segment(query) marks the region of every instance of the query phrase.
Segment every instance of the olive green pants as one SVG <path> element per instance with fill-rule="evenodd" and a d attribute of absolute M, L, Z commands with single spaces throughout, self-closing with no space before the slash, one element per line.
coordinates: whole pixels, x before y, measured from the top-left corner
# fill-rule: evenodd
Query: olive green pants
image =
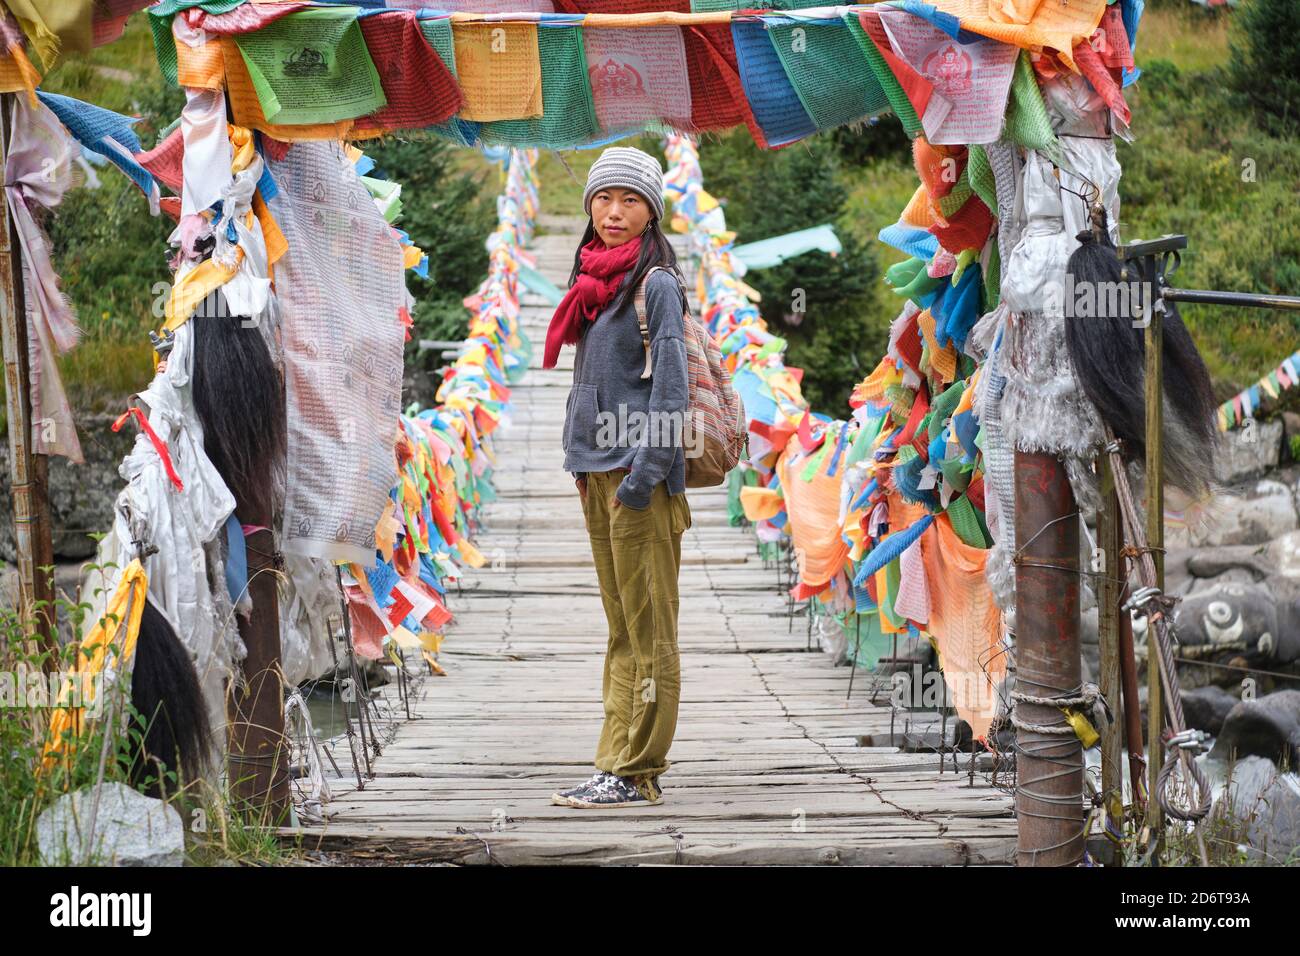
<path fill-rule="evenodd" d="M 615 504 L 615 493 L 626 471 L 620 470 L 588 473 L 583 509 L 592 549 L 609 634 L 603 674 L 604 721 L 595 756 L 596 769 L 639 780 L 655 778 L 670 766 L 667 756 L 676 728 L 680 691 L 680 671 L 677 631 L 679 604 L 678 583 L 682 533 L 692 525 L 686 494 L 670 495 L 664 482 L 654 487 L 649 508 L 635 509 Z"/>

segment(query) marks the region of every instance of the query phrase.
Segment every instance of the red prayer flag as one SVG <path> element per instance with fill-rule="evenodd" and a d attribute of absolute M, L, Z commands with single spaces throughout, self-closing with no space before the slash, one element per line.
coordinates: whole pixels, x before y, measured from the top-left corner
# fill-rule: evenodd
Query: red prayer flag
<path fill-rule="evenodd" d="M 415 11 L 387 11 L 358 19 L 365 41 L 380 78 L 387 104 L 370 115 L 357 119 L 350 135 L 360 136 L 402 129 L 423 128 L 447 121 L 462 108 L 463 98 L 460 88 L 442 60 L 427 42 L 418 24 Z"/>

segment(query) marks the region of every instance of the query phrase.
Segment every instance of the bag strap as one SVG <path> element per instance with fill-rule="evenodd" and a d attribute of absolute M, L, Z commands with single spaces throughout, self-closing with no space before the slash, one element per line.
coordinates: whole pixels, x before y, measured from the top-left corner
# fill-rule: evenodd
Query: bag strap
<path fill-rule="evenodd" d="M 645 302 L 645 283 L 654 272 L 661 270 L 670 272 L 676 280 L 675 274 L 661 266 L 655 266 L 648 271 L 638 286 L 634 299 L 634 304 L 645 353 L 645 366 L 640 378 L 646 379 L 651 377 L 651 360 L 650 341 Z M 689 303 L 684 289 L 682 289 L 684 302 L 686 302 L 686 310 L 683 315 L 684 322 L 689 312 Z M 679 288 L 682 284 L 678 279 Z"/>

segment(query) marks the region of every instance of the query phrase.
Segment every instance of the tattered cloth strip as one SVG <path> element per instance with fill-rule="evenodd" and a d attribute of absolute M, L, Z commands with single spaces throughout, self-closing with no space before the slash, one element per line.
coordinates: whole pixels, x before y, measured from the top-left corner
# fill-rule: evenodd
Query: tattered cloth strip
<path fill-rule="evenodd" d="M 958 715 L 969 723 L 975 738 L 985 739 L 998 709 L 997 687 L 1006 673 L 1007 661 L 1001 647 L 1002 618 L 985 581 L 984 570 L 987 552 L 963 543 L 954 531 L 946 514 L 941 514 L 920 539 L 930 599 L 930 611 L 927 629 L 935 638 L 941 666 Z"/>
<path fill-rule="evenodd" d="M 935 144 L 970 144 L 994 142 L 1000 134 L 1017 53 L 1016 47 L 990 40 L 961 43 L 926 20 L 903 11 L 884 9 L 879 14 L 894 53 L 931 84 L 932 91 L 921 119 L 927 140 Z"/>
<path fill-rule="evenodd" d="M 212 207 L 221 197 L 229 181 L 233 158 L 226 115 L 226 97 L 219 91 L 187 91 L 187 103 L 182 113 L 181 137 L 182 143 L 181 216 L 196 215 Z"/>
<path fill-rule="evenodd" d="M 1085 40 L 1093 34 L 1107 5 L 1107 0 L 1073 0 L 1069 3 L 1047 2 L 1042 0 L 944 0 L 934 0 L 933 6 L 927 3 L 909 3 L 907 8 L 934 21 L 943 14 L 959 17 L 961 30 L 974 32 L 1001 42 L 1026 49 L 1049 48 L 1055 50 L 1068 65 L 1074 66 L 1070 54 L 1079 40 Z"/>
<path fill-rule="evenodd" d="M 799 448 L 791 442 L 777 460 L 787 512 L 791 516 L 790 531 L 795 551 L 799 558 L 799 582 L 810 587 L 819 587 L 826 584 L 842 568 L 849 546 L 841 538 L 839 515 L 840 477 L 827 475 L 830 459 L 828 443 L 810 460 L 802 459 L 792 464 L 791 457 Z M 817 470 L 811 475 L 805 474 L 809 464 Z"/>
<path fill-rule="evenodd" d="M 214 35 L 230 35 L 254 32 L 284 16 L 307 8 L 309 3 L 290 0 L 268 0 L 268 2 L 248 2 L 226 13 L 208 12 L 201 7 L 186 11 L 185 18 L 191 26 Z"/>
<path fill-rule="evenodd" d="M 419 20 L 419 26 L 427 42 L 440 58 L 459 88 L 459 83 L 455 59 L 455 44 L 451 21 L 445 18 Z M 478 142 L 480 124 L 459 117 L 455 117 L 445 122 L 430 127 L 434 132 L 462 146 L 473 146 Z"/>
<path fill-rule="evenodd" d="M 689 67 L 692 99 L 691 128 L 696 131 L 726 129 L 743 122 L 758 145 L 765 146 L 766 142 L 745 94 L 740 76 L 738 60 L 729 24 L 698 24 L 685 29 L 684 36 Z"/>
<path fill-rule="evenodd" d="M 165 78 L 174 85 L 178 83 L 178 56 L 173 30 L 173 25 L 176 14 L 185 11 L 187 15 L 187 20 L 191 19 L 199 12 L 211 14 L 226 14 L 245 5 L 245 0 L 161 0 L 148 9 L 149 22 L 153 35 L 156 55 L 160 70 Z M 259 27 L 270 21 L 259 22 Z"/>
<path fill-rule="evenodd" d="M 58 118 L 72 135 L 86 148 L 107 158 L 131 178 L 150 200 L 151 212 L 156 215 L 158 211 L 159 190 L 152 176 L 134 157 L 143 147 L 132 126 L 136 120 L 70 97 L 40 91 L 37 96 Z"/>
<path fill-rule="evenodd" d="M 1035 77 L 1028 52 L 1021 51 L 1016 62 L 1006 117 L 1004 138 L 1019 146 L 1041 152 L 1058 163 L 1061 158 L 1060 146 L 1048 115 L 1041 91 Z"/>
<path fill-rule="evenodd" d="M 919 116 L 924 113 L 932 90 L 932 85 L 894 54 L 878 10 L 845 15 L 844 19 L 877 81 L 908 136 L 914 137 L 923 131 Z"/>
<path fill-rule="evenodd" d="M 47 72 L 53 68 L 62 52 L 90 52 L 93 40 L 92 13 L 93 0 L 60 0 L 52 3 L 39 0 L 5 0 L 5 4 L 27 36 Z"/>
<path fill-rule="evenodd" d="M 175 43 L 177 80 L 183 87 L 216 90 L 224 90 L 225 51 L 219 39 L 203 30 L 190 24 L 185 16 L 178 16 L 172 22 L 172 30 Z"/>
<path fill-rule="evenodd" d="M 350 161 L 333 144 L 299 143 L 280 162 L 269 163 L 280 193 L 269 205 L 288 242 L 288 250 L 276 269 L 276 294 L 281 311 L 289 426 L 287 491 L 284 509 L 282 550 L 324 558 L 351 561 L 368 566 L 375 562 L 375 527 L 397 475 L 392 451 L 400 405 L 404 327 L 400 313 L 410 303 L 404 280 L 403 251 L 392 229 L 379 213 Z"/>
<path fill-rule="evenodd" d="M 35 98 L 35 91 L 41 80 L 40 74 L 28 58 L 25 48 L 25 39 L 19 26 L 7 9 L 0 6 L 0 93 L 26 92 L 30 98 Z"/>
<path fill-rule="evenodd" d="M 683 129 L 697 130 L 729 128 L 743 122 L 752 127 L 753 120 L 742 95 L 729 23 L 712 23 L 684 27 L 670 26 L 625 30 L 607 26 L 584 26 L 584 33 L 601 35 L 600 44 L 617 42 L 619 48 L 636 49 L 642 44 L 641 34 L 652 31 L 645 41 L 647 49 L 656 50 L 653 34 L 662 31 L 676 33 L 685 58 L 684 73 L 663 85 L 648 83 L 651 74 L 642 73 L 640 77 L 657 104 L 661 94 L 686 83 L 689 94 L 655 116 Z M 691 0 L 556 0 L 556 11 L 564 13 L 594 13 L 626 16 L 657 12 L 691 13 Z M 607 130 L 622 129 L 621 123 L 610 124 L 600 115 L 602 127 Z M 600 92 L 596 91 L 598 116 L 601 109 Z M 599 81 L 593 73 L 592 84 L 594 89 Z M 593 66 L 589 46 L 589 69 Z"/>
<path fill-rule="evenodd" d="M 94 0 L 94 7 L 92 25 L 92 44 L 97 47 L 118 40 L 122 35 L 130 15 L 151 5 L 154 0 Z"/>
<path fill-rule="evenodd" d="M 72 310 L 60 290 L 47 237 L 32 210 L 56 208 L 73 182 L 72 161 L 77 147 L 53 113 L 42 104 L 32 105 L 22 96 L 13 100 L 13 131 L 5 166 L 5 196 L 22 252 L 22 274 L 28 331 L 32 449 L 37 454 L 60 455 L 80 464 L 83 459 L 73 417 L 58 367 L 57 357 L 75 346 L 79 333 Z"/>
<path fill-rule="evenodd" d="M 109 686 L 101 677 L 131 667 L 147 595 L 148 578 L 139 560 L 135 559 L 123 569 L 103 615 L 78 643 L 76 661 L 71 676 L 65 679 L 57 706 L 50 715 L 40 770 L 47 773 L 62 759 L 69 759 L 75 752 L 78 738 L 83 734 L 86 707 L 96 704 L 100 687 L 107 693 Z M 102 700 L 96 710 L 103 709 Z"/>
<path fill-rule="evenodd" d="M 692 102 L 685 46 L 681 29 L 673 27 L 652 27 L 634 31 L 592 28 L 582 30 L 588 72 L 598 125 L 605 131 L 636 130 L 661 119 L 679 127 L 690 126 Z"/>
<path fill-rule="evenodd" d="M 339 141 L 345 138 L 353 124 L 353 120 L 343 120 L 336 123 L 317 123 L 305 125 L 271 124 L 265 117 L 251 76 L 246 66 L 235 37 L 225 37 L 221 40 L 226 74 L 226 89 L 231 112 L 239 126 L 260 131 L 277 140 L 291 142 L 316 140 Z"/>
<path fill-rule="evenodd" d="M 763 135 L 761 146 L 773 148 L 785 145 L 806 137 L 817 131 L 817 125 L 804 108 L 762 23 L 733 21 L 732 32 L 744 92 Z"/>

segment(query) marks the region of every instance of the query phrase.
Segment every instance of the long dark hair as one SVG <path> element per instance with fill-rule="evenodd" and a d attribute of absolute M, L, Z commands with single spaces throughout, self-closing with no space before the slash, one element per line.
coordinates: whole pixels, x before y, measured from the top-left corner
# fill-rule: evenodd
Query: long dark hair
<path fill-rule="evenodd" d="M 147 794 L 160 798 L 168 783 L 164 778 L 167 771 L 175 771 L 187 785 L 202 776 L 208 765 L 209 721 L 197 675 L 189 654 L 167 619 L 150 600 L 145 600 L 132 668 L 132 704 L 138 713 L 136 728 L 142 735 L 132 759 L 130 778 L 136 786 L 145 785 Z"/>
<path fill-rule="evenodd" d="M 1102 289 L 1117 289 L 1126 283 L 1140 301 L 1138 278 L 1127 275 L 1110 237 L 1104 208 L 1094 212 L 1098 230 L 1086 229 L 1075 236 L 1081 244 L 1070 257 L 1066 266 L 1076 288 L 1092 287 L 1098 305 L 1096 317 L 1068 317 L 1065 326 L 1066 347 L 1082 388 L 1103 421 L 1122 442 L 1127 460 L 1142 460 L 1146 453 L 1145 387 L 1145 329 L 1134 324 L 1135 315 L 1112 306 L 1112 297 L 1100 294 Z M 1190 334 L 1173 303 L 1168 302 L 1162 324 L 1163 399 L 1168 409 L 1162 450 L 1166 480 L 1194 494 L 1208 489 L 1214 475 L 1214 456 L 1216 448 L 1215 403 L 1211 378 Z"/>
<path fill-rule="evenodd" d="M 287 443 L 286 411 L 280 379 L 261 330 L 233 314 L 220 290 L 215 290 L 200 305 L 190 322 L 194 329 L 194 369 L 192 391 L 195 408 L 203 429 L 205 451 L 236 500 L 236 513 L 244 522 L 261 522 L 271 518 L 274 506 L 273 479 L 284 466 Z"/>
<path fill-rule="evenodd" d="M 662 231 L 659 218 L 652 215 L 643 234 L 637 261 L 614 304 L 616 311 L 622 310 L 633 301 L 638 286 L 652 268 L 659 266 L 673 270 L 684 287 L 686 280 L 678 264 L 676 254 L 666 235 Z M 572 287 L 581 269 L 581 250 L 597 235 L 593 221 L 590 217 L 574 255 L 574 264 L 567 284 Z"/>

